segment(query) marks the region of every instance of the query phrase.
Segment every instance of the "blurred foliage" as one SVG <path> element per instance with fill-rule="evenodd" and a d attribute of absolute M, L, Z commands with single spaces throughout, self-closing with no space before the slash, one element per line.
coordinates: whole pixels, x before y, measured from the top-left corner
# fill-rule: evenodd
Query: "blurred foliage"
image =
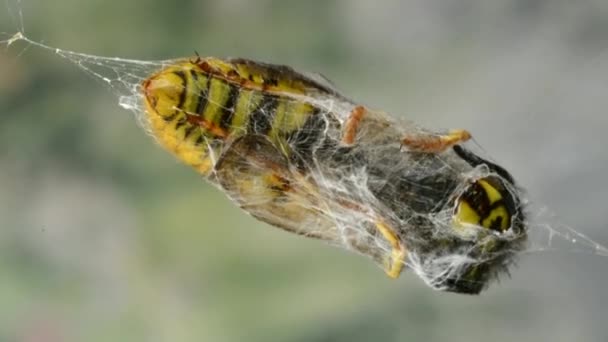
<path fill-rule="evenodd" d="M 431 292 L 411 273 L 393 282 L 367 260 L 266 226 L 236 209 L 222 194 L 160 150 L 102 85 L 51 53 L 17 44 L 0 52 L 0 323 L 0 341 L 421 341 L 606 340 L 606 266 L 601 260 L 557 255 L 526 259 L 511 280 L 507 279 L 478 298 Z M 247 57 L 324 72 L 350 96 L 436 128 L 470 127 L 485 147 L 498 154 L 531 191 L 564 200 L 552 203 L 558 208 L 568 208 L 570 222 L 585 222 L 587 228 L 605 226 L 603 213 L 587 209 L 608 194 L 592 181 L 607 165 L 603 144 L 592 143 L 608 129 L 605 108 L 608 7 L 604 1 L 425 1 L 285 1 L 267 0 L 106 2 L 65 0 L 49 1 L 23 0 L 0 8 L 0 31 L 11 33 L 17 29 L 16 13 L 22 8 L 27 36 L 61 48 L 101 55 L 143 59 L 161 59 L 194 54 Z M 581 174 L 592 180 L 561 191 L 552 185 Z M 579 141 L 586 154 L 566 154 L 561 165 L 552 155 L 566 151 Z M 564 140 L 574 124 L 586 130 L 577 141 Z M 570 166 L 584 161 L 590 163 L 583 171 Z M 579 266 L 583 262 L 591 269 L 583 274 Z M 539 140 L 538 128 L 548 130 Z M 605 230 L 595 236 L 608 240 Z"/>

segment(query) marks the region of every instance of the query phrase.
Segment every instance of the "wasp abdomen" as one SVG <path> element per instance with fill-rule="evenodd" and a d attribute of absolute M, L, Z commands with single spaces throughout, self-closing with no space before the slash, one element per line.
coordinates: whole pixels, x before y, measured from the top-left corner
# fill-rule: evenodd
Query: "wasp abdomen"
<path fill-rule="evenodd" d="M 221 68 L 212 68 L 208 63 L 205 68 L 200 67 L 200 63 L 184 62 L 167 68 L 145 81 L 143 85 L 149 109 L 154 114 L 150 119 L 154 133 L 162 145 L 169 149 L 180 159 L 188 164 L 196 166 L 202 163 L 206 165 L 200 172 L 207 173 L 214 162 L 208 160 L 211 148 L 221 151 L 221 146 L 229 139 L 245 134 L 266 135 L 287 156 L 291 155 L 290 140 L 295 136 L 308 141 L 311 135 L 319 135 L 319 130 L 308 126 L 312 125 L 311 116 L 316 116 L 321 111 L 313 105 L 293 98 L 289 92 L 281 92 L 286 86 L 278 81 L 270 84 L 284 88 L 269 89 L 269 85 L 259 87 L 260 77 L 252 77 L 257 83 L 239 79 L 231 72 L 221 72 Z"/>

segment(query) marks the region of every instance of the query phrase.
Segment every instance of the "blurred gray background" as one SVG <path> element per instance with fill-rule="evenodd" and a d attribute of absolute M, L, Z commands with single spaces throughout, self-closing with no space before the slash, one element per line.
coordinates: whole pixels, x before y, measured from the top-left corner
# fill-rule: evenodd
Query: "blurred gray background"
<path fill-rule="evenodd" d="M 391 281 L 370 260 L 260 224 L 236 208 L 219 192 L 159 148 L 140 130 L 131 114 L 119 107 L 112 93 L 71 64 L 49 52 L 19 44 L 0 51 L 0 341 L 454 341 L 608 341 L 608 258 L 565 251 L 524 254 L 513 274 L 478 297 L 433 292 L 411 273 Z M 100 55 L 140 59 L 160 59 L 189 56 L 196 50 L 202 55 L 247 57 L 324 73 L 349 97 L 434 129 L 467 128 L 494 159 L 511 171 L 535 203 L 555 213 L 558 222 L 570 225 L 599 242 L 608 245 L 608 227 L 606 222 L 608 154 L 608 1 L 537 0 L 287 1 L 129 1 L 23 0 L 19 6 L 12 0 L 8 7 L 0 4 L 0 32 L 14 33 L 18 26 L 8 14 L 22 8 L 28 36 L 56 47 Z"/>

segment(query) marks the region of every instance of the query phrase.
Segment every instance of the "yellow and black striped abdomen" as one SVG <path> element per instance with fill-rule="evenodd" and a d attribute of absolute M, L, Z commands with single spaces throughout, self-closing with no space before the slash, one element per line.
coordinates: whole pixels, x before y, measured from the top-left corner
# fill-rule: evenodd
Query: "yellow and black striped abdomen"
<path fill-rule="evenodd" d="M 288 140 L 310 121 L 318 111 L 313 105 L 277 91 L 273 91 L 233 79 L 229 76 L 206 70 L 196 63 L 184 62 L 169 67 L 146 80 L 143 84 L 147 112 L 153 133 L 162 145 L 184 162 L 194 167 L 204 174 L 208 174 L 213 166 L 213 153 L 218 153 L 227 140 L 245 134 L 257 134 L 267 136 L 273 144 L 287 156 L 291 153 Z"/>

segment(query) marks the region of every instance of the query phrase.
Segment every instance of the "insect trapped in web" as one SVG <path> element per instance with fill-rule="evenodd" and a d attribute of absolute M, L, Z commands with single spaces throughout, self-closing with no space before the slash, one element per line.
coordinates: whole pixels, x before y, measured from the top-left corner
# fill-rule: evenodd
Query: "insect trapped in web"
<path fill-rule="evenodd" d="M 523 192 L 506 170 L 464 144 L 471 136 L 465 129 L 436 133 L 358 103 L 341 94 L 323 76 L 298 71 L 286 66 L 262 63 L 240 58 L 234 59 L 199 57 L 160 61 L 143 61 L 95 56 L 47 47 L 18 33 L 6 43 L 22 40 L 32 45 L 52 50 L 104 83 L 119 96 L 121 106 L 133 111 L 144 129 L 163 147 L 223 191 L 242 209 L 262 221 L 297 234 L 322 240 L 369 257 L 381 266 L 390 277 L 397 277 L 405 269 L 410 269 L 434 289 L 475 295 L 509 269 L 518 253 L 524 249 L 530 223 L 527 219 Z M 580 236 L 579 240 L 603 253 L 602 247 Z M 579 233 L 566 230 L 563 237 Z"/>
<path fill-rule="evenodd" d="M 150 132 L 166 149 L 201 173 L 220 188 L 243 209 L 258 219 L 297 234 L 320 239 L 370 257 L 381 265 L 389 276 L 397 277 L 406 264 L 435 289 L 476 294 L 510 264 L 514 252 L 520 250 L 525 240 L 525 224 L 518 191 L 511 176 L 502 168 L 478 157 L 460 145 L 471 137 L 463 129 L 443 134 L 429 132 L 411 123 L 397 121 L 383 112 L 371 110 L 346 98 L 321 76 L 298 72 L 287 66 L 266 64 L 243 59 L 196 58 L 172 62 L 143 81 L 141 85 L 144 106 L 143 113 Z"/>

